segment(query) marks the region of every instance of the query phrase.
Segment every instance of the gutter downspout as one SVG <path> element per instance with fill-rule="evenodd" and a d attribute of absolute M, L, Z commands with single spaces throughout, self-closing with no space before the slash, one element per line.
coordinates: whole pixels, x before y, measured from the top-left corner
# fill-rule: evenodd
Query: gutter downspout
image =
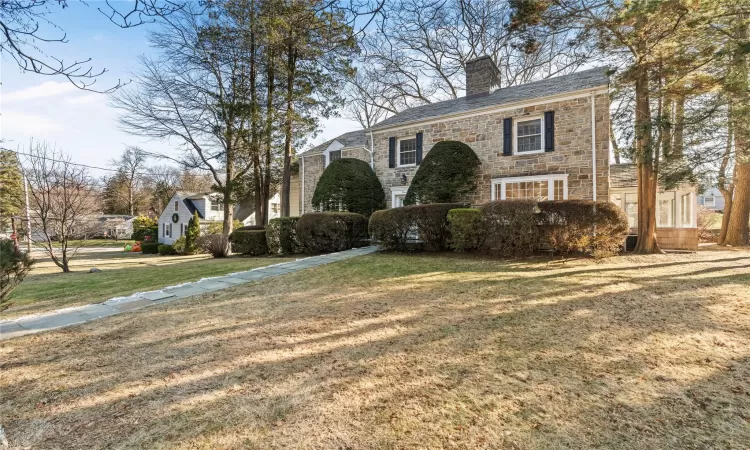
<path fill-rule="evenodd" d="M 372 130 L 370 130 L 370 148 L 369 152 L 371 157 L 371 161 L 370 164 L 373 171 L 375 170 L 374 163 L 374 139 Z"/>
<path fill-rule="evenodd" d="M 592 188 L 593 201 L 596 202 L 597 200 L 597 171 L 596 148 L 595 114 L 595 93 L 593 90 L 591 93 L 591 136 L 592 158 L 592 172 L 593 190 Z"/>
<path fill-rule="evenodd" d="M 304 155 L 300 155 L 301 169 L 301 198 L 300 215 L 304 214 L 305 202 L 305 187 L 304 164 Z"/>

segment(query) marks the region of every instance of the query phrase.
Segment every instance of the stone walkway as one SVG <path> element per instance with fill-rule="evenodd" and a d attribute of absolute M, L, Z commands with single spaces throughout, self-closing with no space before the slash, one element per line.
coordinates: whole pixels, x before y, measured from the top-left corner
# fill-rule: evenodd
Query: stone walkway
<path fill-rule="evenodd" d="M 17 318 L 12 320 L 0 321 L 0 340 L 8 339 L 25 335 L 74 325 L 153 305 L 224 289 L 232 286 L 273 277 L 321 265 L 375 252 L 379 247 L 371 246 L 334 253 L 315 256 L 217 277 L 207 278 L 194 282 L 167 287 L 160 290 L 133 294 L 132 296 L 113 298 L 100 303 L 58 310 L 48 313 Z"/>

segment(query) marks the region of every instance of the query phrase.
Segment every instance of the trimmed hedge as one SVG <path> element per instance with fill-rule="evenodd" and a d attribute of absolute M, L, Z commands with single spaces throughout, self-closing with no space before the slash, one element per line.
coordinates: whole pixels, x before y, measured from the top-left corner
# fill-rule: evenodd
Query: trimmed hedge
<path fill-rule="evenodd" d="M 443 141 L 435 144 L 425 157 L 413 178 L 404 200 L 405 205 L 441 203 L 449 203 L 465 200 L 467 196 L 475 192 L 477 188 L 477 173 L 481 164 L 479 158 L 469 146 L 461 142 L 455 141 Z"/>
<path fill-rule="evenodd" d="M 321 212 L 319 213 L 308 213 L 301 216 L 298 221 L 296 228 L 297 236 L 306 253 L 317 253 L 341 251 L 365 245 L 368 238 L 368 218 L 360 214 L 344 212 Z"/>
<path fill-rule="evenodd" d="M 158 245 L 158 254 L 162 255 L 163 256 L 175 255 L 179 252 L 176 251 L 172 245 L 164 244 L 160 244 L 162 245 Z"/>
<path fill-rule="evenodd" d="M 347 211 L 360 214 L 368 217 L 375 211 L 385 208 L 385 193 L 379 180 L 370 165 L 364 161 L 352 158 L 342 158 L 332 162 L 326 167 L 317 184 L 312 199 L 312 206 L 321 211 Z"/>
<path fill-rule="evenodd" d="M 243 227 L 231 233 L 230 238 L 232 252 L 254 256 L 263 255 L 268 254 L 268 247 L 266 241 L 266 231 L 262 229 L 247 229 L 248 227 Z"/>
<path fill-rule="evenodd" d="M 283 217 L 270 220 L 266 228 L 266 235 L 268 250 L 270 254 L 294 254 L 302 252 L 302 247 L 297 238 L 296 227 L 300 217 Z"/>
<path fill-rule="evenodd" d="M 368 226 L 370 234 L 385 250 L 406 251 L 408 246 L 409 236 L 414 227 L 414 222 L 413 215 L 408 207 L 399 207 L 374 212 L 370 218 Z"/>
<path fill-rule="evenodd" d="M 486 238 L 484 219 L 484 214 L 479 208 L 459 208 L 448 211 L 447 219 L 449 224 L 450 240 L 450 247 L 458 251 L 473 251 L 482 247 Z"/>
<path fill-rule="evenodd" d="M 540 218 L 542 237 L 552 246 L 554 251 L 564 255 L 575 252 L 581 252 L 589 254 L 595 257 L 605 257 L 617 254 L 629 229 L 626 215 L 620 208 L 609 202 L 597 202 L 581 200 L 568 200 L 564 201 L 543 201 L 538 203 Z"/>
<path fill-rule="evenodd" d="M 141 245 L 141 250 L 142 254 L 158 254 L 158 251 L 160 244 L 159 244 L 155 242 L 143 242 Z"/>
<path fill-rule="evenodd" d="M 512 257 L 529 256 L 539 245 L 539 236 L 538 219 L 536 215 L 536 208 L 537 202 L 532 200 L 503 200 L 486 203 L 479 207 L 484 216 L 484 224 L 486 236 L 482 251 L 498 256 Z"/>
<path fill-rule="evenodd" d="M 369 228 L 372 235 L 385 249 L 401 251 L 407 250 L 410 233 L 417 231 L 420 239 L 424 244 L 425 250 L 437 251 L 445 249 L 447 246 L 449 235 L 447 216 L 450 210 L 466 206 L 459 203 L 437 203 L 422 205 L 414 205 L 391 209 L 383 211 L 379 211 L 371 217 Z"/>

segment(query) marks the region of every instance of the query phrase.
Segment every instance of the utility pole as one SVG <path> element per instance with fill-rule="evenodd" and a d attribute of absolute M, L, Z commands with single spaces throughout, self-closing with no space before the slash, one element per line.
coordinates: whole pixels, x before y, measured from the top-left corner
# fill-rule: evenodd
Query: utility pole
<path fill-rule="evenodd" d="M 27 253 L 31 256 L 31 230 L 30 221 L 29 204 L 28 185 L 26 176 L 23 174 L 24 189 L 25 199 L 25 211 L 26 233 Z"/>

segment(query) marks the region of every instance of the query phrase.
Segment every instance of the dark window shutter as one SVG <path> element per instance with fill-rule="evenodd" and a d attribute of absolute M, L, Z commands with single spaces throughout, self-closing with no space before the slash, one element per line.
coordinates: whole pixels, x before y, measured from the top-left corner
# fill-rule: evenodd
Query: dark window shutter
<path fill-rule="evenodd" d="M 423 153 L 423 134 L 424 133 L 420 132 L 416 134 L 416 165 L 420 165 L 422 161 Z"/>
<path fill-rule="evenodd" d="M 544 124 L 545 128 L 544 132 L 545 146 L 545 152 L 550 152 L 554 151 L 554 111 L 548 111 L 544 113 Z"/>
<path fill-rule="evenodd" d="M 503 156 L 512 156 L 512 134 L 513 118 L 505 118 L 503 124 Z"/>
<path fill-rule="evenodd" d="M 396 166 L 396 138 L 394 137 L 390 137 L 389 140 L 389 153 L 388 158 L 389 168 L 395 168 Z"/>

